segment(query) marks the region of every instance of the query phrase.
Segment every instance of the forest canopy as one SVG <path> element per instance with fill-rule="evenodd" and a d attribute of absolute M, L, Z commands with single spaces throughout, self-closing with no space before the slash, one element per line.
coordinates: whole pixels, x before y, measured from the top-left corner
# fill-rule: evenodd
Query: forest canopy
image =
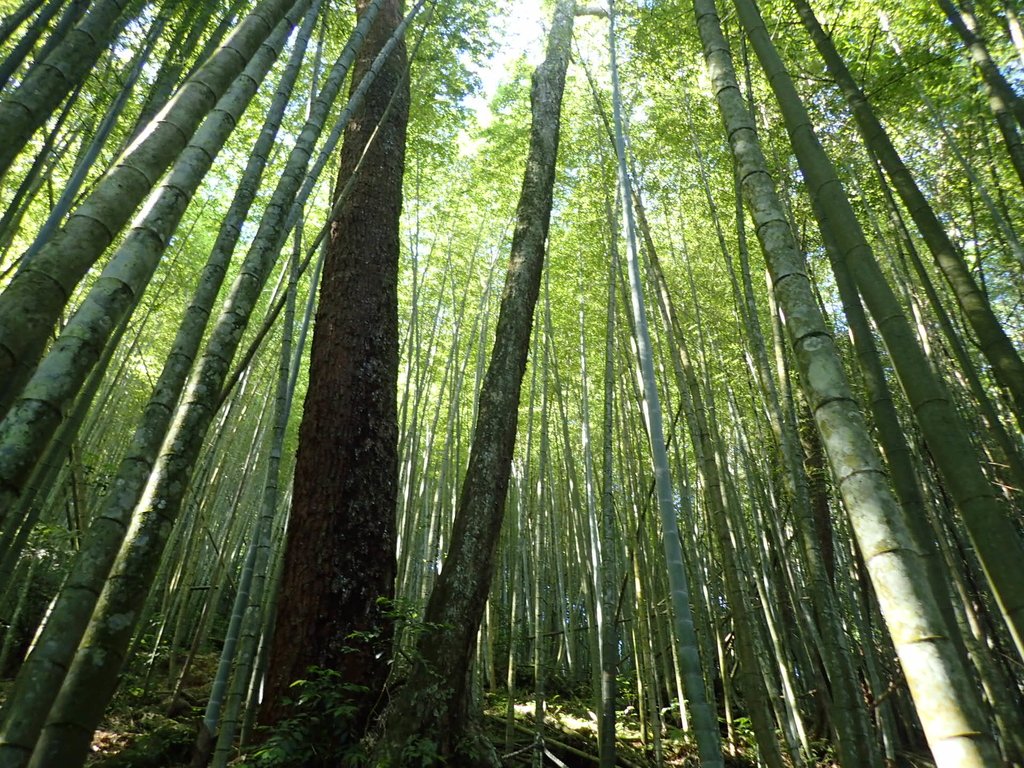
<path fill-rule="evenodd" d="M 506 0 L 0 0 L 0 768 L 66 768 L 79 765 L 303 766 L 700 765 L 987 768 L 1024 762 L 1024 43 L 1016 0 L 653 0 L 519 3 Z"/>

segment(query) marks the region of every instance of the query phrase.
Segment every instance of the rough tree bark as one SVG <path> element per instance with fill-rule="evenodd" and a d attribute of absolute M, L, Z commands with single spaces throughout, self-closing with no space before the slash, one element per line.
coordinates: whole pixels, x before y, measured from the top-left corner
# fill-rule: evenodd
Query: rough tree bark
<path fill-rule="evenodd" d="M 333 220 L 313 338 L 310 377 L 301 426 L 282 586 L 267 679 L 263 719 L 270 724 L 284 716 L 288 686 L 314 666 L 339 671 L 344 682 L 367 688 L 355 725 L 364 724 L 387 676 L 389 654 L 377 652 L 390 641 L 391 629 L 377 600 L 394 594 L 397 473 L 397 409 L 398 343 L 397 282 L 404 157 L 409 98 L 405 43 L 398 43 L 345 134 L 337 190 L 344 188 L 362 157 L 362 167 L 340 211 Z M 402 19 L 402 0 L 385 0 L 371 29 L 354 68 L 353 84 L 360 81 Z M 362 15 L 369 2 L 357 0 L 357 12 Z M 352 638 L 353 633 L 368 633 L 365 640 Z"/>

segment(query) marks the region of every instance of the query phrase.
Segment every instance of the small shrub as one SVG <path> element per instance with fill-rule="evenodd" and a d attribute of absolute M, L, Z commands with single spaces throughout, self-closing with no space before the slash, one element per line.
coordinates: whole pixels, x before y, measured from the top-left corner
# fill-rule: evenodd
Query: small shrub
<path fill-rule="evenodd" d="M 361 747 L 359 733 L 354 732 L 353 725 L 359 710 L 357 702 L 367 692 L 365 687 L 343 682 L 335 670 L 312 667 L 308 671 L 307 679 L 299 680 L 291 685 L 295 695 L 287 700 L 291 715 L 276 725 L 264 743 L 254 751 L 244 764 L 257 768 L 313 768 L 317 766 L 357 766 L 365 764 L 365 755 Z"/>

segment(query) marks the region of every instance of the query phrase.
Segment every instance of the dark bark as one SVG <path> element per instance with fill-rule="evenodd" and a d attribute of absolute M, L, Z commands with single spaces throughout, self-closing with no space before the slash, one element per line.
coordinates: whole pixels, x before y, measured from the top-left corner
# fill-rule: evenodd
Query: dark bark
<path fill-rule="evenodd" d="M 829 506 L 828 476 L 825 461 L 824 451 L 812 418 L 805 405 L 803 417 L 800 422 L 800 435 L 804 456 L 804 468 L 807 475 L 809 499 L 813 516 L 815 531 L 829 584 L 835 586 L 835 556 L 832 531 L 831 514 Z"/>
<path fill-rule="evenodd" d="M 312 345 L 310 379 L 301 425 L 286 553 L 262 716 L 266 723 L 278 722 L 288 711 L 283 702 L 293 681 L 306 677 L 309 666 L 337 671 L 342 682 L 367 688 L 352 726 L 357 730 L 366 722 L 387 675 L 388 650 L 392 629 L 378 600 L 394 594 L 397 473 L 397 391 L 398 357 L 397 282 L 402 185 L 409 98 L 405 43 L 400 41 L 366 96 L 365 102 L 346 130 L 337 189 L 342 189 L 363 157 L 353 188 L 332 224 Z M 385 0 L 356 62 L 352 83 L 358 83 L 402 19 L 402 0 Z M 357 11 L 361 16 L 370 0 L 356 0 Z"/>
<path fill-rule="evenodd" d="M 406 764 L 402 751 L 422 741 L 433 741 L 439 753 L 460 766 L 494 764 L 493 754 L 476 740 L 468 712 L 470 674 L 474 645 L 492 579 L 516 437 L 521 385 L 527 361 L 534 310 L 539 291 L 551 210 L 559 134 L 561 102 L 569 56 L 575 1 L 560 0 L 556 7 L 545 60 L 534 73 L 531 92 L 532 118 L 528 159 L 516 217 L 508 272 L 496 327 L 495 341 L 481 390 L 477 422 L 467 470 L 459 498 L 449 550 L 425 611 L 428 630 L 420 637 L 412 670 L 388 717 L 387 740 L 394 764 Z"/>

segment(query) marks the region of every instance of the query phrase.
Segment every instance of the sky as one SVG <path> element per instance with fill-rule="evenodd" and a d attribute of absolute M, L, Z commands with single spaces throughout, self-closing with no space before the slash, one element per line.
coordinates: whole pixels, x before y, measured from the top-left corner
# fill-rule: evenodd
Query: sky
<path fill-rule="evenodd" d="M 509 65 L 525 52 L 530 66 L 538 65 L 543 57 L 545 27 L 548 23 L 540 0 L 509 0 L 501 4 L 503 9 L 494 22 L 500 46 L 494 57 L 483 67 L 476 71 L 483 84 L 482 93 L 468 100 L 469 106 L 474 109 L 483 126 L 489 117 L 488 105 L 493 97 L 499 84 L 506 75 Z"/>

